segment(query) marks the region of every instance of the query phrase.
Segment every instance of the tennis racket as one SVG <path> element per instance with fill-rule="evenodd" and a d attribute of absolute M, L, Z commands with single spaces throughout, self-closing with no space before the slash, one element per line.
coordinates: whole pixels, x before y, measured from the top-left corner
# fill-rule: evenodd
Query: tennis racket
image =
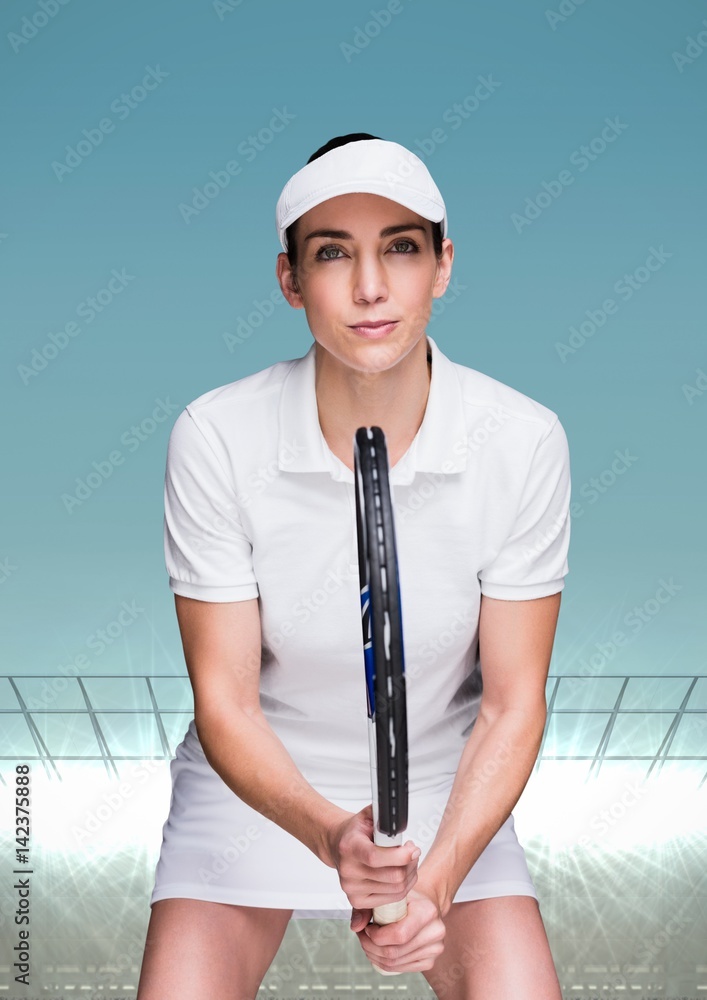
<path fill-rule="evenodd" d="M 393 509 L 390 494 L 388 460 L 385 436 L 380 427 L 359 427 L 354 436 L 355 490 L 360 588 L 374 828 L 374 843 L 381 846 L 401 846 L 408 819 L 408 759 L 406 699 L 401 606 Z M 373 921 L 377 924 L 389 924 L 405 918 L 408 903 L 404 899 L 373 908 Z"/>

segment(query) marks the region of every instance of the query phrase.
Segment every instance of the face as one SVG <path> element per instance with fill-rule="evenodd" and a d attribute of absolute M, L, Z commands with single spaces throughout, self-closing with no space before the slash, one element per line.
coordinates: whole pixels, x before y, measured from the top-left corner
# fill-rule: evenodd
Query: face
<path fill-rule="evenodd" d="M 278 255 L 277 273 L 283 293 L 292 307 L 305 309 L 308 324 L 319 345 L 344 364 L 360 371 L 381 371 L 392 367 L 424 337 L 434 298 L 443 296 L 450 278 L 453 255 L 452 240 L 444 239 L 442 260 L 439 264 L 434 254 L 431 222 L 401 205 L 381 196 L 365 193 L 352 193 L 331 198 L 300 216 L 297 228 L 298 264 L 294 277 L 285 252 Z M 357 324 L 372 323 L 386 319 L 394 322 L 374 340 L 355 329 Z"/>

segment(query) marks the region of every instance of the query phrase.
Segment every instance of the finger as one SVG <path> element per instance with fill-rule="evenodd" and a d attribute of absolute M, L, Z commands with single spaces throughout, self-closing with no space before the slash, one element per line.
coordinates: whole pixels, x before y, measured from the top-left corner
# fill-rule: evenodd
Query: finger
<path fill-rule="evenodd" d="M 362 865 L 371 873 L 367 877 L 380 881 L 394 881 L 405 878 L 418 871 L 418 865 L 417 860 L 410 860 L 403 858 L 398 861 L 390 855 L 397 849 L 379 848 L 375 847 L 373 851 L 366 851 L 361 861 Z"/>
<path fill-rule="evenodd" d="M 370 921 L 372 914 L 372 909 L 363 909 L 353 908 L 352 912 L 352 916 L 350 924 L 350 929 L 357 933 L 363 930 Z"/>
<path fill-rule="evenodd" d="M 369 804 L 360 810 L 358 815 L 361 816 L 365 823 L 370 824 L 372 827 L 374 821 L 373 816 L 372 804 Z"/>
<path fill-rule="evenodd" d="M 411 954 L 421 947 L 431 947 L 443 939 L 443 933 L 433 924 L 424 923 L 420 926 L 419 921 L 411 920 L 407 927 L 401 926 L 409 918 L 404 918 L 395 925 L 383 925 L 369 924 L 363 927 L 363 935 L 381 957 L 390 957 L 406 956 Z M 388 940 L 391 934 L 385 933 L 395 926 L 396 939 L 392 941 Z"/>
<path fill-rule="evenodd" d="M 384 847 L 370 843 L 366 845 L 364 857 L 365 862 L 371 867 L 380 868 L 392 867 L 397 868 L 416 868 L 422 851 L 412 842 L 408 845 L 403 845 L 399 847 Z"/>
<path fill-rule="evenodd" d="M 391 904 L 407 898 L 407 891 L 404 886 L 399 891 L 381 892 L 378 885 L 374 891 L 365 891 L 350 895 L 351 902 L 357 909 L 366 910 L 371 910 Z"/>
<path fill-rule="evenodd" d="M 443 942 L 438 934 L 427 924 L 409 941 L 388 945 L 382 945 L 374 943 L 366 930 L 359 936 L 363 939 L 362 946 L 368 958 L 375 964 L 383 968 L 387 967 L 394 968 L 404 965 L 406 972 L 410 963 L 424 961 L 437 958 L 444 948 Z"/>
<path fill-rule="evenodd" d="M 354 859 L 371 867 L 416 867 L 422 852 L 420 848 L 412 841 L 396 847 L 385 847 L 375 844 L 373 838 L 373 821 L 364 808 L 357 814 L 360 819 L 360 826 L 351 828 L 348 836 L 346 852 Z"/>
<path fill-rule="evenodd" d="M 430 952 L 429 954 L 419 957 L 403 959 L 398 962 L 387 962 L 383 959 L 370 960 L 372 965 L 382 972 L 387 973 L 395 973 L 400 974 L 425 972 L 433 968 L 436 960 L 439 956 L 437 952 Z"/>

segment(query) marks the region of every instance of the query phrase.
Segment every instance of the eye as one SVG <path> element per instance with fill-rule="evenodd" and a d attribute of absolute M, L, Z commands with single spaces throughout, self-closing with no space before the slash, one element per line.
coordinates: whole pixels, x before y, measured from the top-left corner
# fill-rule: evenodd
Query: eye
<path fill-rule="evenodd" d="M 419 252 L 419 245 L 414 241 L 410 239 L 406 238 L 397 241 L 392 245 L 397 246 L 408 244 L 411 248 L 412 246 L 412 250 L 408 251 L 408 254 L 413 253 Z"/>
<path fill-rule="evenodd" d="M 325 245 L 318 249 L 313 257 L 317 260 L 331 260 L 338 259 L 337 257 L 327 256 L 326 255 L 328 251 L 338 251 L 341 249 L 334 245 Z"/>

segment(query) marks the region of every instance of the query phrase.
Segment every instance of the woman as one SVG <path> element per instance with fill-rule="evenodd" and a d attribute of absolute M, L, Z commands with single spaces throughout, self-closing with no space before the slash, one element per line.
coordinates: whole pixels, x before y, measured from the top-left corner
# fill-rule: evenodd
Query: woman
<path fill-rule="evenodd" d="M 173 793 L 156 874 L 138 1000 L 172 997 L 254 997 L 292 917 L 351 917 L 351 926 L 371 963 L 388 972 L 420 972 L 445 1000 L 521 996 L 526 1000 L 559 1000 L 561 995 L 533 885 L 511 813 L 532 771 L 545 721 L 545 685 L 567 566 L 570 478 L 566 436 L 555 412 L 508 386 L 447 358 L 426 331 L 434 299 L 446 293 L 453 257 L 444 202 L 424 163 L 402 146 L 364 133 L 332 138 L 287 182 L 277 203 L 278 281 L 290 306 L 304 309 L 314 342 L 304 357 L 284 361 L 200 396 L 179 415 L 170 437 L 165 488 L 165 556 L 195 703 L 194 717 L 172 763 Z M 407 842 L 396 849 L 374 846 L 360 626 L 353 462 L 353 433 L 362 425 L 379 425 L 386 436 L 396 522 L 406 659 L 410 805 Z M 408 896 L 408 916 L 395 925 L 369 926 L 373 907 Z"/>

